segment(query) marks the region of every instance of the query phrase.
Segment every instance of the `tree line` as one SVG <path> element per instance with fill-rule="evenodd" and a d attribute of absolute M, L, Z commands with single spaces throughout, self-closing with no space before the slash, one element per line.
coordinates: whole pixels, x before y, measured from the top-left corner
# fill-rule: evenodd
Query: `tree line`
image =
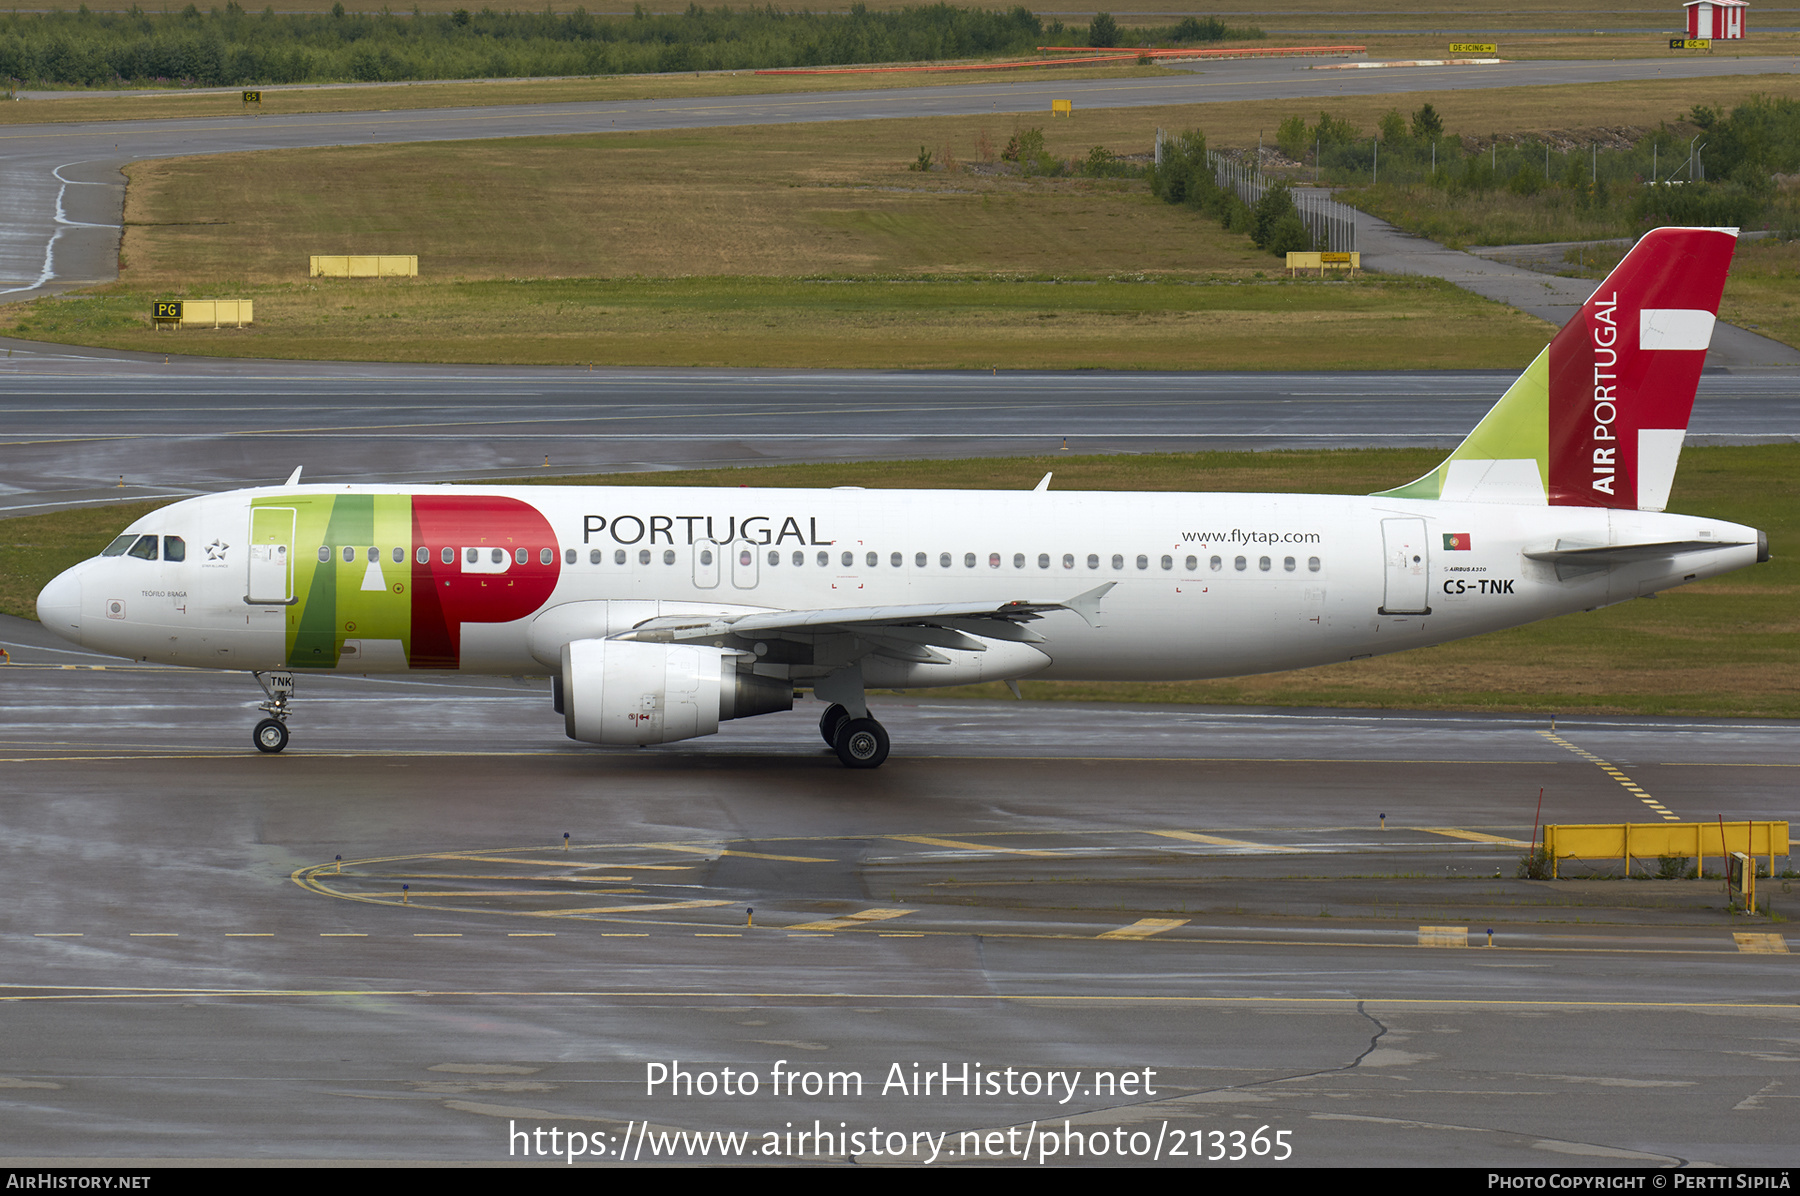
<path fill-rule="evenodd" d="M 124 12 L 61 12 L 0 14 L 0 74 L 32 86 L 100 87 L 165 82 L 189 86 L 246 86 L 301 82 L 378 81 L 742 70 L 1024 55 L 1070 32 L 1058 20 L 1047 26 L 1024 5 L 1001 11 L 938 4 L 875 13 L 856 3 L 845 13 L 816 13 L 775 8 L 690 7 L 681 14 L 650 14 L 639 4 L 630 17 L 601 17 L 584 11 L 533 13 L 459 10 L 442 14 L 349 13 L 340 2 L 327 14 L 251 12 L 232 0 L 205 12 L 192 3 L 178 12 L 149 13 L 136 5 Z M 1176 26 L 1131 31 L 1154 42 L 1215 40 L 1228 32 L 1217 21 L 1188 19 Z"/>

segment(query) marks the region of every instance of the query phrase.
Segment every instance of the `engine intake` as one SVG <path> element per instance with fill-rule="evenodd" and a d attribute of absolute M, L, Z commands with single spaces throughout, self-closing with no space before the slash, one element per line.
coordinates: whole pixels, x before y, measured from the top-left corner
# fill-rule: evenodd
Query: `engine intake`
<path fill-rule="evenodd" d="M 568 737 L 581 741 L 606 744 L 666 743 L 717 733 L 720 721 L 792 709 L 791 683 L 737 670 L 735 652 L 710 647 L 617 640 L 589 639 L 570 642 L 562 648 L 558 698 Z"/>

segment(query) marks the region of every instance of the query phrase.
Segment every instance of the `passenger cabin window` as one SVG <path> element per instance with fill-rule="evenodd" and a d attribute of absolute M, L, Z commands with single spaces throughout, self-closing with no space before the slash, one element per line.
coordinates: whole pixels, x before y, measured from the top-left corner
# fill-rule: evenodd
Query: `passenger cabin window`
<path fill-rule="evenodd" d="M 1111 565 L 1114 570 L 1121 570 L 1124 566 L 1124 558 L 1122 554 L 1113 554 L 1111 561 Z"/>
<path fill-rule="evenodd" d="M 589 556 L 589 563 L 596 566 L 602 564 L 603 555 L 601 549 L 590 549 Z"/>
<path fill-rule="evenodd" d="M 1087 567 L 1091 570 L 1097 570 L 1100 566 L 1100 559 L 1098 554 L 1091 554 L 1087 555 Z"/>
<path fill-rule="evenodd" d="M 1050 555 L 1046 553 L 1040 553 L 1038 559 L 1038 567 L 1041 569 L 1049 569 L 1051 564 Z"/>
<path fill-rule="evenodd" d="M 181 537 L 173 536 L 164 536 L 163 541 L 163 556 L 165 561 L 174 562 L 185 562 L 185 542 Z"/>
<path fill-rule="evenodd" d="M 367 562 L 374 563 L 380 560 L 380 550 L 374 546 L 367 549 Z"/>
<path fill-rule="evenodd" d="M 920 552 L 915 555 L 915 568 L 924 568 L 927 563 L 927 553 Z"/>
<path fill-rule="evenodd" d="M 490 557 L 491 563 L 496 564 L 504 564 L 506 557 L 504 550 L 496 547 L 491 550 Z"/>
<path fill-rule="evenodd" d="M 1260 571 L 1268 572 L 1271 567 L 1271 558 L 1265 556 L 1259 557 L 1258 567 Z"/>
<path fill-rule="evenodd" d="M 118 537 L 103 550 L 100 555 L 104 557 L 123 555 L 127 550 L 137 539 L 137 534 L 126 534 Z M 328 558 L 328 550 L 321 550 L 326 552 Z"/>
<path fill-rule="evenodd" d="M 952 563 L 951 554 L 946 552 L 940 554 L 940 567 L 945 568 L 950 568 Z"/>
<path fill-rule="evenodd" d="M 867 568 L 874 568 L 878 566 L 879 557 L 877 553 L 873 552 L 867 552 L 865 560 Z"/>
<path fill-rule="evenodd" d="M 318 551 L 318 558 L 320 563 L 328 563 L 330 560 L 330 549 L 326 546 L 321 546 Z"/>
<path fill-rule="evenodd" d="M 144 560 L 153 561 L 158 560 L 158 538 L 153 535 L 145 535 L 139 537 L 136 543 L 129 551 L 128 556 Z"/>
<path fill-rule="evenodd" d="M 639 565 L 647 565 L 651 563 L 651 551 L 648 549 L 641 549 L 639 552 Z"/>
<path fill-rule="evenodd" d="M 342 549 L 342 558 L 345 563 L 353 563 L 355 559 L 355 548 L 347 546 Z"/>
<path fill-rule="evenodd" d="M 844 568 L 849 568 L 854 566 L 854 553 L 847 551 L 842 553 L 841 559 L 841 563 Z M 873 554 L 870 554 L 870 564 L 874 564 Z"/>
<path fill-rule="evenodd" d="M 1024 569 L 1026 566 L 1026 558 L 1024 553 L 1014 553 L 1013 565 L 1015 569 Z"/>
<path fill-rule="evenodd" d="M 819 567 L 828 567 L 829 563 L 829 553 L 823 550 L 817 553 L 817 563 Z"/>
<path fill-rule="evenodd" d="M 470 547 L 466 551 L 466 563 L 472 565 L 478 563 L 479 557 L 478 549 Z"/>
<path fill-rule="evenodd" d="M 1173 567 L 1173 558 L 1169 555 L 1163 555 L 1160 560 L 1160 567 L 1165 571 L 1170 571 Z M 1189 558 L 1191 569 L 1193 558 Z"/>
<path fill-rule="evenodd" d="M 397 546 L 392 549 L 392 561 L 397 564 L 405 562 L 405 548 Z"/>
<path fill-rule="evenodd" d="M 521 565 L 527 564 L 529 559 L 529 554 L 527 549 L 521 547 L 516 550 L 514 556 L 515 563 Z"/>
<path fill-rule="evenodd" d="M 665 549 L 663 553 L 663 563 L 666 565 L 674 565 L 676 561 L 676 552 L 672 549 Z"/>
<path fill-rule="evenodd" d="M 446 565 L 454 564 L 455 560 L 455 552 L 454 548 L 446 546 L 441 550 L 440 557 L 442 563 Z"/>
<path fill-rule="evenodd" d="M 1310 572 L 1319 572 L 1321 567 L 1320 557 L 1308 557 L 1308 568 Z"/>
<path fill-rule="evenodd" d="M 577 551 L 572 548 L 565 549 L 565 564 L 572 566 L 577 563 Z"/>
<path fill-rule="evenodd" d="M 1215 555 L 1210 558 L 1210 569 L 1213 571 L 1219 571 L 1222 567 L 1222 557 Z"/>
<path fill-rule="evenodd" d="M 964 564 L 966 568 L 974 568 L 977 562 L 976 553 L 965 553 L 964 560 Z"/>
<path fill-rule="evenodd" d="M 902 567 L 903 555 L 898 552 L 891 553 L 890 561 L 891 567 L 898 568 Z"/>
<path fill-rule="evenodd" d="M 421 546 L 416 551 L 415 558 L 417 563 L 421 565 L 425 565 L 429 564 L 431 555 L 428 547 Z"/>
<path fill-rule="evenodd" d="M 554 563 L 555 557 L 554 549 L 547 547 L 540 550 L 540 565 L 547 565 Z M 573 563 L 573 558 L 571 553 L 570 563 Z"/>
<path fill-rule="evenodd" d="M 614 551 L 614 564 L 620 566 L 626 565 L 627 555 L 626 550 L 621 548 Z M 743 563 L 747 565 L 750 563 L 750 556 L 747 550 L 744 555 L 744 559 Z"/>
<path fill-rule="evenodd" d="M 1064 554 L 1063 559 L 1063 566 L 1066 570 L 1075 568 L 1075 558 L 1073 554 Z"/>
<path fill-rule="evenodd" d="M 1292 556 L 1284 558 L 1283 566 L 1285 572 L 1292 572 L 1296 570 L 1296 559 Z"/>
<path fill-rule="evenodd" d="M 1247 567 L 1247 558 L 1243 556 L 1238 556 L 1234 558 L 1234 568 L 1238 571 L 1244 571 Z"/>

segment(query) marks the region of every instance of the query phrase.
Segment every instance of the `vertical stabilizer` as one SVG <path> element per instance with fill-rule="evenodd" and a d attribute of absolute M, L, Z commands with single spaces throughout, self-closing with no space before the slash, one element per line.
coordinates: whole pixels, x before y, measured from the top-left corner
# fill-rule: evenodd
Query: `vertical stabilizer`
<path fill-rule="evenodd" d="M 1736 229 L 1662 228 L 1645 235 L 1460 446 L 1429 474 L 1383 495 L 1451 501 L 1573 505 L 1661 511 L 1666 504 L 1736 240 Z"/>

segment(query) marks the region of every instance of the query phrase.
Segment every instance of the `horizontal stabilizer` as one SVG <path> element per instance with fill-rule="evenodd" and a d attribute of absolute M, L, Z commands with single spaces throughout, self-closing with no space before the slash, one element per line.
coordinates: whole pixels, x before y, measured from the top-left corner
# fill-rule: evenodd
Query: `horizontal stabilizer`
<path fill-rule="evenodd" d="M 1610 566 L 1673 556 L 1691 552 L 1748 546 L 1748 541 L 1724 541 L 1712 539 L 1598 545 L 1566 545 L 1560 540 L 1554 549 L 1526 550 L 1523 555 L 1529 559 L 1558 564 Z"/>

